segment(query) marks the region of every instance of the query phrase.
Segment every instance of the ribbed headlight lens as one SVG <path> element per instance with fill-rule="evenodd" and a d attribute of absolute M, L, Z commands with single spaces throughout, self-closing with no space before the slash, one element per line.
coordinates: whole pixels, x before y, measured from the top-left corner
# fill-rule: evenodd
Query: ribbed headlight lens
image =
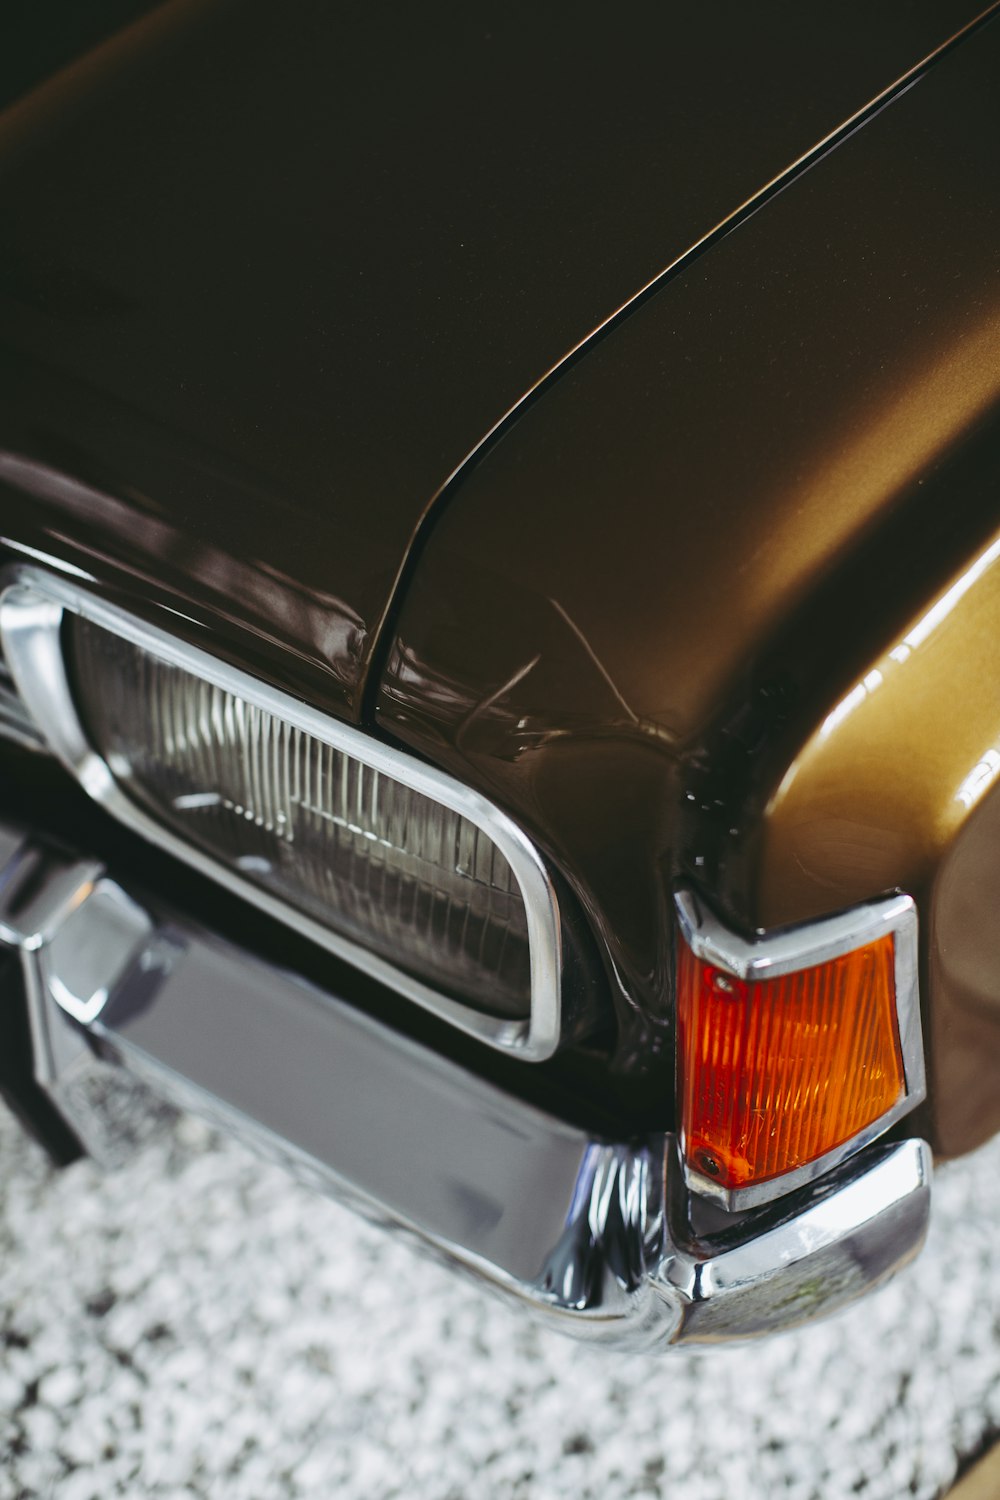
<path fill-rule="evenodd" d="M 74 620 L 73 651 L 79 707 L 93 742 L 129 794 L 156 818 L 242 875 L 327 926 L 449 993 L 464 995 L 478 1008 L 503 1017 L 524 1018 L 530 1014 L 531 980 L 527 915 L 517 880 L 504 855 L 480 827 L 459 814 L 255 705 L 84 619 Z"/>

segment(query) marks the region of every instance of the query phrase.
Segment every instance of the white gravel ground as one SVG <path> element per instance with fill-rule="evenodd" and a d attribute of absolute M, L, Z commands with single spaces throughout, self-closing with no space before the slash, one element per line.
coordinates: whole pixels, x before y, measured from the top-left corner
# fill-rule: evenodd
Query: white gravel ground
<path fill-rule="evenodd" d="M 0 1495 L 70 1500 L 309 1497 L 313 1500 L 460 1500 L 662 1496 L 690 1500 L 877 1500 L 937 1496 L 962 1458 L 1000 1423 L 1000 1341 L 994 1291 L 1000 1283 L 1000 1144 L 938 1174 L 932 1242 L 917 1265 L 884 1291 L 826 1324 L 734 1351 L 657 1358 L 601 1354 L 551 1334 L 333 1204 L 319 1199 L 192 1120 L 182 1118 L 117 1173 L 103 1178 L 89 1163 L 55 1173 L 0 1107 Z"/>

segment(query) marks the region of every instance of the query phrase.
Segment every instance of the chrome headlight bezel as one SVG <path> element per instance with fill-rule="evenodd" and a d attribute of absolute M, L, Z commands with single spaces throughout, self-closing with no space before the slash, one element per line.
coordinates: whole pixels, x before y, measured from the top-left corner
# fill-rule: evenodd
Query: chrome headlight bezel
<path fill-rule="evenodd" d="M 0 638 L 9 673 L 46 746 L 96 802 L 130 828 L 322 946 L 478 1040 L 528 1061 L 542 1061 L 554 1054 L 570 1027 L 563 996 L 562 916 L 555 884 L 538 849 L 512 820 L 485 797 L 444 772 L 331 717 L 258 678 L 100 598 L 74 583 L 31 566 L 16 564 L 5 573 L 0 601 Z M 167 663 L 228 691 L 352 758 L 457 813 L 483 831 L 508 861 L 519 887 L 527 916 L 531 979 L 530 1016 L 524 1021 L 486 1015 L 313 919 L 249 880 L 155 819 L 127 795 L 104 758 L 88 740 L 74 696 L 66 663 L 63 626 L 67 616 L 80 616 Z"/>

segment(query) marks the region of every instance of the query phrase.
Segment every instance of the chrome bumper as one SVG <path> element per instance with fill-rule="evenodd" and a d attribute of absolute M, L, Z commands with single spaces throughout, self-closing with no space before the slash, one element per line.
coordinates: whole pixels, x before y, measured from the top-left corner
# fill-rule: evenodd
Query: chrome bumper
<path fill-rule="evenodd" d="M 827 1179 L 705 1238 L 693 1234 L 687 1196 L 670 1135 L 625 1142 L 605 1141 L 517 1099 L 319 989 L 127 891 L 95 862 L 69 860 L 39 841 L 0 825 L 0 950 L 15 949 L 18 994 L 0 995 L 0 1007 L 25 1002 L 29 1010 L 36 1079 L 93 1155 L 112 1160 L 129 1134 L 121 1094 L 132 1078 L 231 1129 L 305 1178 L 480 1276 L 566 1331 L 615 1345 L 637 1347 L 739 1339 L 794 1325 L 842 1306 L 900 1269 L 921 1247 L 929 1214 L 930 1154 L 920 1140 L 871 1146 Z"/>

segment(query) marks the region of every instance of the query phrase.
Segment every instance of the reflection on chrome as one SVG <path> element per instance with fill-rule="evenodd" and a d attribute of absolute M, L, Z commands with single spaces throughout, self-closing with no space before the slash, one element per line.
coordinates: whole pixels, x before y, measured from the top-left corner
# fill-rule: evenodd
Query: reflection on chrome
<path fill-rule="evenodd" d="M 711 1230 L 696 1227 L 672 1136 L 606 1142 L 494 1086 L 299 979 L 128 893 L 102 867 L 69 858 L 0 824 L 0 945 L 19 960 L 30 1015 L 38 1081 L 87 1147 L 108 1160 L 132 1128 L 115 1098 L 142 1082 L 171 1103 L 198 1110 L 317 1187 L 344 1199 L 526 1306 L 555 1327 L 611 1346 L 645 1348 L 753 1337 L 832 1312 L 895 1273 L 919 1251 L 929 1215 L 930 1155 L 919 1139 L 871 1146 L 823 1180 L 737 1219 L 717 1214 Z"/>
<path fill-rule="evenodd" d="M 647 1266 L 656 1256 L 662 1230 L 661 1209 L 663 1166 L 661 1154 L 648 1146 L 630 1147 L 592 1143 L 584 1150 L 563 1232 L 546 1261 L 536 1284 L 539 1295 L 559 1308 L 582 1311 L 607 1304 L 606 1280 L 632 1295 L 641 1283 Z"/>

